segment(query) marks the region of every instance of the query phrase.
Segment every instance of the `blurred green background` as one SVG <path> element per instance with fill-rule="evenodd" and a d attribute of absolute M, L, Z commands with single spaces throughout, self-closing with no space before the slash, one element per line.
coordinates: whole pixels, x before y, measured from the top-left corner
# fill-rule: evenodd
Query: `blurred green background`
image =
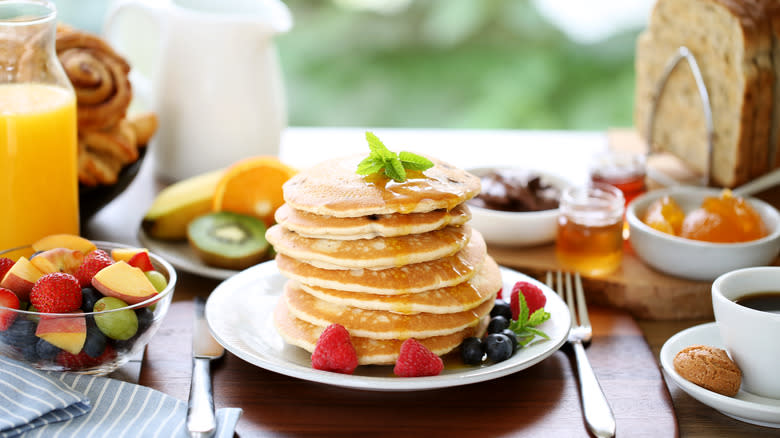
<path fill-rule="evenodd" d="M 276 38 L 285 78 L 289 111 L 289 124 L 295 126 L 347 126 L 601 130 L 610 127 L 632 125 L 635 41 L 641 26 L 620 31 L 597 41 L 576 41 L 542 15 L 533 2 L 525 0 L 413 0 L 409 1 L 355 0 L 286 0 L 295 20 L 291 32 Z M 563 8 L 580 0 L 557 1 Z M 617 18 L 604 15 L 605 22 Z"/>

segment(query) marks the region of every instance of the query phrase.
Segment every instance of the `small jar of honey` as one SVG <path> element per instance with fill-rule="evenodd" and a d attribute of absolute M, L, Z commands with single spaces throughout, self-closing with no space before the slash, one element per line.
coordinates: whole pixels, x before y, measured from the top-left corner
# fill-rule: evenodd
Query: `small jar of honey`
<path fill-rule="evenodd" d="M 622 192 L 614 186 L 601 183 L 593 183 L 587 186 L 569 187 L 561 193 L 556 242 L 556 254 L 558 260 L 565 269 L 576 271 L 588 276 L 601 276 L 611 273 L 621 265 L 623 242 L 622 232 L 623 226 L 624 198 Z"/>

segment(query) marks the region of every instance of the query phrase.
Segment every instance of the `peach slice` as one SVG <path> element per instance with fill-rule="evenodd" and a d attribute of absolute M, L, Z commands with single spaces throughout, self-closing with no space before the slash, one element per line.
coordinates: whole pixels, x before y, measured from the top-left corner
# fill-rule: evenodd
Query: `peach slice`
<path fill-rule="evenodd" d="M 75 274 L 84 259 L 84 254 L 80 251 L 61 247 L 48 250 L 39 253 L 29 261 L 44 274 L 59 272 L 65 272 L 71 274 Z"/>
<path fill-rule="evenodd" d="M 111 250 L 111 257 L 116 261 L 123 261 L 127 262 L 134 256 L 139 253 L 143 252 L 148 253 L 148 249 L 144 248 L 116 248 Z"/>
<path fill-rule="evenodd" d="M 124 301 L 130 305 L 142 302 L 154 296 L 158 293 L 154 286 L 141 269 L 134 267 L 123 261 L 119 261 L 99 271 L 92 279 L 92 285 L 105 296 L 112 296 Z"/>
<path fill-rule="evenodd" d="M 96 249 L 96 245 L 89 240 L 77 235 L 69 234 L 55 234 L 44 237 L 32 244 L 32 246 L 35 251 L 44 251 L 56 248 L 66 248 L 80 251 L 85 255 Z"/>
<path fill-rule="evenodd" d="M 44 274 L 25 257 L 20 257 L 6 274 L 0 282 L 0 286 L 8 289 L 12 291 L 16 294 L 20 301 L 29 301 L 29 294 L 36 281 Z"/>
<path fill-rule="evenodd" d="M 64 316 L 50 316 L 42 314 L 35 335 L 56 346 L 75 355 L 79 353 L 82 349 L 86 340 L 87 328 L 85 316 L 62 317 Z"/>

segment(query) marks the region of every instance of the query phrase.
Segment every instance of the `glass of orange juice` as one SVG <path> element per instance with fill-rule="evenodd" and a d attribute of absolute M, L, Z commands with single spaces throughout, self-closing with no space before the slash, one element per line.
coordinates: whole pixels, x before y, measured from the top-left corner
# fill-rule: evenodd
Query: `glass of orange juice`
<path fill-rule="evenodd" d="M 0 5 L 0 209 L 2 216 L 0 223 L 0 250 L 27 245 L 49 234 L 62 233 L 79 234 L 77 158 L 77 130 L 76 97 L 70 82 L 59 62 L 55 51 L 56 33 L 56 9 L 49 0 L 2 0 Z"/>

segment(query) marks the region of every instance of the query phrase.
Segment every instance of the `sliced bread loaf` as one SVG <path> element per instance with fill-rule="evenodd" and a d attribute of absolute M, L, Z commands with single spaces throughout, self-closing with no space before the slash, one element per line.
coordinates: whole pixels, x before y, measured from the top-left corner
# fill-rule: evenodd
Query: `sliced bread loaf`
<path fill-rule="evenodd" d="M 635 123 L 644 139 L 648 137 L 648 117 L 656 98 L 655 91 L 668 60 L 684 45 L 689 48 L 696 58 L 709 93 L 714 129 L 711 183 L 726 187 L 733 187 L 766 170 L 771 119 L 773 70 L 770 57 L 771 41 L 767 19 L 761 24 L 760 14 L 753 10 L 748 11 L 745 4 L 727 0 L 658 0 L 652 12 L 648 28 L 640 37 L 637 44 L 636 63 L 637 83 L 635 101 Z M 708 164 L 706 135 L 701 100 L 690 68 L 684 63 L 673 72 L 659 101 L 654 128 L 654 147 L 675 154 L 697 171 L 705 172 Z M 753 164 L 758 158 L 762 165 Z"/>

